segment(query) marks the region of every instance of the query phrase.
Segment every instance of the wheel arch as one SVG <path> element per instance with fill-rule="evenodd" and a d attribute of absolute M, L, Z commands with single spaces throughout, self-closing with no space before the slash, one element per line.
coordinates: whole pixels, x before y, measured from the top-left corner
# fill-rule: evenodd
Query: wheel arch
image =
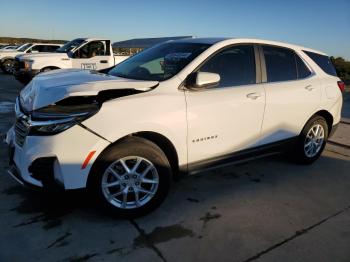
<path fill-rule="evenodd" d="M 154 132 L 148 131 L 145 131 L 141 132 L 133 133 L 132 136 L 140 137 L 148 140 L 156 144 L 163 151 L 166 156 L 167 157 L 172 169 L 174 175 L 178 174 L 179 170 L 179 163 L 178 154 L 176 149 L 174 145 L 168 138 L 161 134 Z"/>
<path fill-rule="evenodd" d="M 44 67 L 39 71 L 42 72 L 46 69 L 54 70 L 58 69 L 62 69 L 60 67 L 54 66 L 46 66 Z"/>
<path fill-rule="evenodd" d="M 328 128 L 328 134 L 330 134 L 332 130 L 333 126 L 333 123 L 334 119 L 331 113 L 326 110 L 319 110 L 319 111 L 315 113 L 312 117 L 316 116 L 316 115 L 318 116 L 322 116 L 326 120 Z"/>
<path fill-rule="evenodd" d="M 1 58 L 0 62 L 2 63 L 7 60 L 15 60 L 15 58 L 13 57 L 7 56 L 9 57 L 5 57 Z"/>
<path fill-rule="evenodd" d="M 176 178 L 180 172 L 179 171 L 179 163 L 178 154 L 176 149 L 174 145 L 168 138 L 161 134 L 156 132 L 148 131 L 139 131 L 141 132 L 136 132 L 122 137 L 115 141 L 109 145 L 98 155 L 91 168 L 89 172 L 86 185 L 89 187 L 90 183 L 92 182 L 94 166 L 103 155 L 105 153 L 109 150 L 114 146 L 128 139 L 135 137 L 143 138 L 152 142 L 158 146 L 162 150 L 166 156 L 170 164 L 174 178 Z"/>

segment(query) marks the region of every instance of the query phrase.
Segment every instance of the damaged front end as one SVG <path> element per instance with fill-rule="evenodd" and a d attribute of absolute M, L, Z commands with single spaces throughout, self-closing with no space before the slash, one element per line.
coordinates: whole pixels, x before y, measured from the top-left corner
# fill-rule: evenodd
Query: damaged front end
<path fill-rule="evenodd" d="M 98 112 L 104 102 L 113 99 L 145 92 L 143 91 L 132 89 L 120 89 L 116 90 L 107 90 L 99 92 L 96 96 L 81 96 L 67 97 L 60 101 L 38 109 L 30 111 L 26 110 L 20 99 L 17 98 L 16 103 L 16 115 L 18 121 L 25 122 L 24 126 L 27 126 L 27 135 L 52 135 L 60 133 L 77 124 L 89 118 Z"/>
<path fill-rule="evenodd" d="M 111 77 L 101 74 L 90 72 L 88 76 L 92 75 L 96 78 L 93 82 L 73 83 L 55 86 L 47 86 L 47 81 L 39 79 L 37 81 L 33 80 L 21 93 L 16 102 L 16 113 L 17 119 L 15 127 L 17 129 L 26 135 L 35 135 L 37 136 L 58 134 L 83 121 L 89 118 L 98 112 L 105 101 L 146 92 L 151 90 L 157 86 L 157 82 L 153 82 L 136 81 Z M 76 74 L 81 75 L 86 75 L 86 72 L 69 72 L 68 75 Z M 126 89 L 125 86 L 131 86 Z"/>

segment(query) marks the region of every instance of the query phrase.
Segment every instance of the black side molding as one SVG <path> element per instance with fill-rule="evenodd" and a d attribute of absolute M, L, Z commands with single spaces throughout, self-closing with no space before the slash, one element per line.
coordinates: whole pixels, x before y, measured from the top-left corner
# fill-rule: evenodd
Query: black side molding
<path fill-rule="evenodd" d="M 239 151 L 226 155 L 208 159 L 188 164 L 188 172 L 190 173 L 220 166 L 225 165 L 232 164 L 236 162 L 239 162 L 244 160 L 257 158 L 274 154 L 280 153 L 286 151 L 292 147 L 297 141 L 298 137 L 294 137 L 288 139 L 260 146 Z"/>

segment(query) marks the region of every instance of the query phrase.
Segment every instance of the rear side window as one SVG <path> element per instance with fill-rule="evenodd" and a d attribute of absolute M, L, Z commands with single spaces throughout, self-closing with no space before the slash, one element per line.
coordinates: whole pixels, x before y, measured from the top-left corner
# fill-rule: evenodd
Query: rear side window
<path fill-rule="evenodd" d="M 298 77 L 297 73 L 297 69 L 295 57 L 295 52 L 289 49 L 277 47 L 267 46 L 263 46 L 263 51 L 265 58 L 267 77 L 267 81 L 270 82 L 286 81 L 291 80 L 296 80 Z"/>
<path fill-rule="evenodd" d="M 319 54 L 307 51 L 303 51 L 326 73 L 333 76 L 337 76 L 336 70 L 335 69 L 329 57 L 324 55 Z"/>
<path fill-rule="evenodd" d="M 299 56 L 295 54 L 296 63 L 297 69 L 298 79 L 300 79 L 308 77 L 311 73 L 310 69 L 307 67 L 303 61 Z"/>
<path fill-rule="evenodd" d="M 223 50 L 216 54 L 212 57 L 201 67 L 199 71 L 203 72 L 207 72 L 216 73 L 220 75 L 220 82 L 219 87 L 227 87 L 243 85 L 256 84 L 256 77 L 254 47 L 250 45 L 236 45 Z"/>

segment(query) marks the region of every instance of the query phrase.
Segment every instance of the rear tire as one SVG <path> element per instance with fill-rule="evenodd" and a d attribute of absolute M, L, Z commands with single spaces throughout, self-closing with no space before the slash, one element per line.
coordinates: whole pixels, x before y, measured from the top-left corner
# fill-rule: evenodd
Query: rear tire
<path fill-rule="evenodd" d="M 304 127 L 299 137 L 293 152 L 294 159 L 301 164 L 311 164 L 319 158 L 323 151 L 327 141 L 328 137 L 328 126 L 326 120 L 321 116 L 316 115 L 310 119 Z"/>
<path fill-rule="evenodd" d="M 98 159 L 93 166 L 89 176 L 88 188 L 92 195 L 99 205 L 118 217 L 129 218 L 139 217 L 151 212 L 163 202 L 169 191 L 172 174 L 169 162 L 162 150 L 154 143 L 142 138 L 134 137 L 130 137 L 107 149 Z"/>

